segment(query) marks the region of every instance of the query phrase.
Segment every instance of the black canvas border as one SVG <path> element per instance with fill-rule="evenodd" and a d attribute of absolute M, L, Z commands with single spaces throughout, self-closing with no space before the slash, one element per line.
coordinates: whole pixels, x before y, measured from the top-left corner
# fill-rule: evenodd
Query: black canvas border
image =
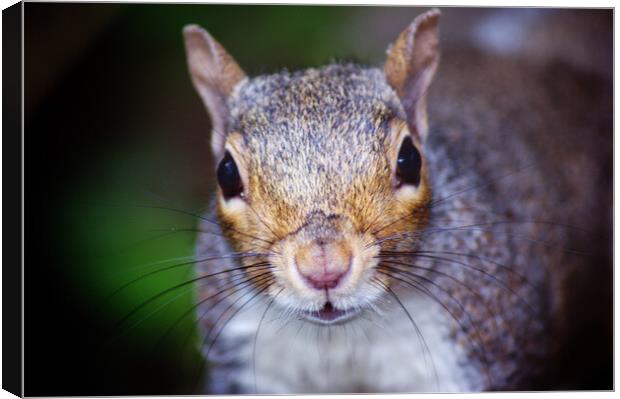
<path fill-rule="evenodd" d="M 3 236 L 2 299 L 3 297 L 2 312 L 3 329 L 2 334 L 2 388 L 18 397 L 23 395 L 22 373 L 23 369 L 22 346 L 23 342 L 22 305 L 23 296 L 22 273 L 22 239 L 23 235 L 22 216 L 23 207 L 22 174 L 23 157 L 22 136 L 22 71 L 22 11 L 23 3 L 19 2 L 2 11 L 2 31 L 3 35 L 2 46 L 2 92 L 3 168 L 3 187 L 5 195 L 3 197 L 3 229 L 6 234 Z"/>

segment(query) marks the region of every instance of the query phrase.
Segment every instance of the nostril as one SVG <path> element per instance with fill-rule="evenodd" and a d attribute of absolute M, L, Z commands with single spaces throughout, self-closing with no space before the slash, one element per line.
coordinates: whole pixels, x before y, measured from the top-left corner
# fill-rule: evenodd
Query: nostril
<path fill-rule="evenodd" d="M 336 287 L 339 283 L 342 277 L 346 273 L 341 272 L 337 273 L 326 273 L 319 275 L 310 275 L 305 277 L 312 286 L 317 289 L 332 289 Z"/>

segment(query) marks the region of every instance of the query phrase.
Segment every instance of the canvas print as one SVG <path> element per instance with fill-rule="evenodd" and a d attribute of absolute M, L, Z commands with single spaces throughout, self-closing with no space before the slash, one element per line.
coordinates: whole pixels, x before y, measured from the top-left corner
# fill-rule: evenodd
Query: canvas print
<path fill-rule="evenodd" d="M 25 3 L 24 8 L 25 281 L 24 374 L 26 395 L 52 395 L 389 393 L 584 390 L 613 390 L 612 272 L 613 11 L 609 9 L 202 5 Z"/>

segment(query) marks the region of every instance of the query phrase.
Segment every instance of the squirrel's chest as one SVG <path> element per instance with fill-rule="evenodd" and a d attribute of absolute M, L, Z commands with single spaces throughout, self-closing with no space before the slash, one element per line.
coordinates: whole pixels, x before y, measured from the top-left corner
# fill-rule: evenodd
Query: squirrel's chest
<path fill-rule="evenodd" d="M 283 320 L 276 310 L 270 310 L 260 323 L 263 310 L 257 306 L 243 312 L 228 326 L 222 344 L 234 350 L 234 359 L 228 359 L 231 369 L 223 376 L 211 376 L 220 380 L 211 382 L 217 385 L 225 378 L 229 387 L 221 386 L 224 391 L 231 387 L 244 393 L 292 393 L 351 392 L 406 392 L 465 391 L 475 389 L 477 384 L 471 377 L 472 370 L 467 370 L 462 349 L 450 337 L 449 322 L 430 300 L 419 297 L 413 297 L 402 301 L 412 318 L 413 323 L 402 308 L 394 307 L 382 315 L 365 316 L 350 323 L 326 327 L 293 320 Z"/>

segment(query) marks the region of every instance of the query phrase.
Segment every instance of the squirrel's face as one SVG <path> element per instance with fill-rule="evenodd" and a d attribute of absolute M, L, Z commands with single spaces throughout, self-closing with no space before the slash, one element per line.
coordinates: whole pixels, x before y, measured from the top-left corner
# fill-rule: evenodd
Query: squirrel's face
<path fill-rule="evenodd" d="M 426 129 L 425 94 L 437 64 L 436 43 L 438 14 L 428 14 L 408 28 L 392 47 L 383 70 L 346 65 L 333 65 L 292 74 L 285 73 L 248 79 L 221 46 L 199 28 L 189 27 L 185 31 L 192 77 L 211 114 L 214 130 L 212 145 L 218 161 L 217 172 L 218 183 L 217 210 L 224 232 L 234 250 L 243 253 L 258 253 L 270 266 L 271 278 L 266 280 L 250 266 L 257 260 L 245 258 L 246 271 L 272 297 L 274 302 L 315 322 L 328 323 L 343 321 L 375 303 L 390 285 L 389 277 L 377 271 L 378 257 L 382 251 L 415 246 L 415 234 L 426 226 L 431 194 L 423 145 Z"/>
<path fill-rule="evenodd" d="M 275 278 L 269 289 L 276 302 L 317 321 L 329 321 L 354 314 L 384 292 L 389 281 L 375 270 L 380 252 L 394 247 L 399 240 L 389 239 L 401 233 L 417 231 L 425 226 L 430 191 L 426 165 L 418 135 L 409 130 L 397 97 L 378 70 L 365 70 L 350 66 L 332 66 L 319 70 L 311 70 L 291 76 L 261 77 L 240 86 L 230 100 L 233 132 L 227 134 L 224 154 L 218 166 L 219 185 L 217 207 L 220 220 L 232 228 L 225 231 L 237 252 L 265 252 Z M 261 101 L 248 101 L 251 96 L 260 96 Z M 259 241 L 247 237 L 259 237 Z"/>

